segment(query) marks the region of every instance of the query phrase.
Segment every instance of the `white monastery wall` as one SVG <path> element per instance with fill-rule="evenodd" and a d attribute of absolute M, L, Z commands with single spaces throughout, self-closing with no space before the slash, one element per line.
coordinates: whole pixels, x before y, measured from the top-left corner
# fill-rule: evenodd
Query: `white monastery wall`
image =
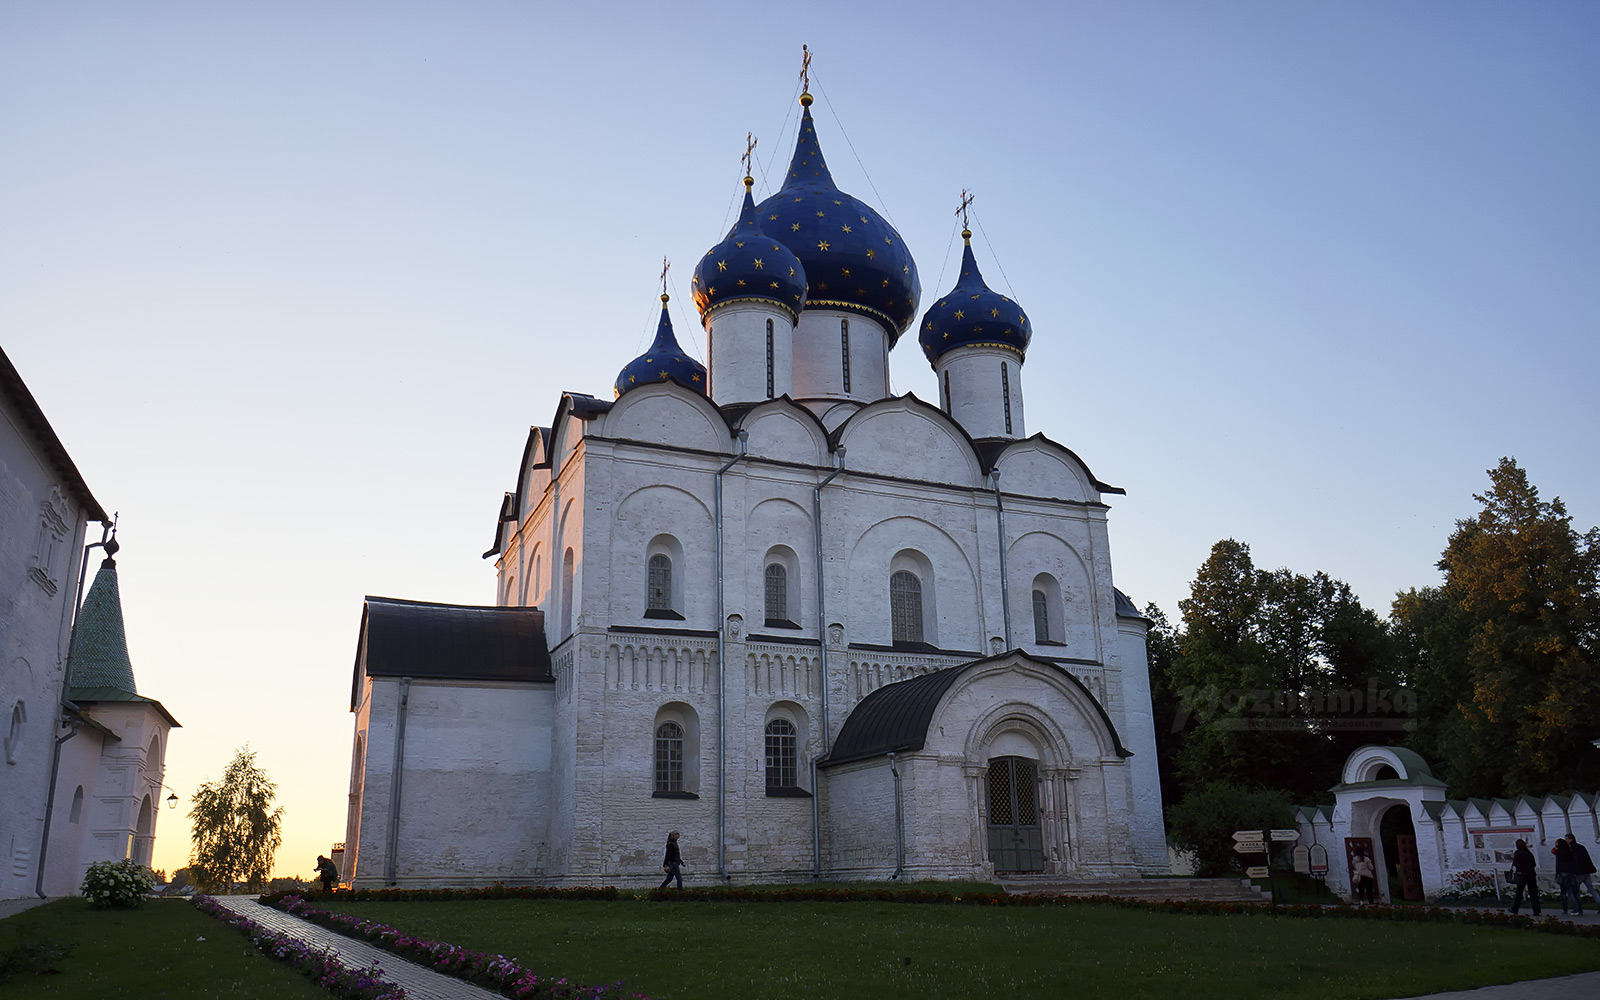
<path fill-rule="evenodd" d="M 0 741 L 0 803 L 0 898 L 15 898 L 34 893 L 70 622 L 85 531 L 83 510 L 60 489 L 61 475 L 38 451 L 8 399 L 0 398 Z"/>
<path fill-rule="evenodd" d="M 829 820 L 823 831 L 824 865 L 830 876 L 841 878 L 881 877 L 885 871 L 892 872 L 896 863 L 896 839 L 893 778 L 886 759 L 873 759 L 832 768 L 823 782 L 822 801 Z"/>
<path fill-rule="evenodd" d="M 953 349 L 940 357 L 936 370 L 942 391 L 947 387 L 946 411 L 974 438 L 1026 436 L 1021 383 L 1021 360 L 1015 352 L 997 347 L 971 346 Z M 1007 426 L 1007 404 L 1008 400 L 1010 421 Z"/>
<path fill-rule="evenodd" d="M 709 371 L 711 396 L 720 404 L 757 401 L 792 394 L 794 324 L 788 313 L 761 300 L 746 300 L 720 307 L 707 317 L 709 340 Z M 768 393 L 768 328 L 771 332 L 772 364 L 772 390 Z"/>

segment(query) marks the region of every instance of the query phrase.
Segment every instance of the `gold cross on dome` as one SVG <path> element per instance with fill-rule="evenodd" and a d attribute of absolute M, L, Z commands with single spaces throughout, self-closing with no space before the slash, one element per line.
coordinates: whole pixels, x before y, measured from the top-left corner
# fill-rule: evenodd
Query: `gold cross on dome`
<path fill-rule="evenodd" d="M 969 205 L 975 200 L 973 196 L 967 189 L 963 189 L 961 193 L 961 199 L 958 208 L 954 214 L 959 215 L 962 219 L 963 229 L 969 229 L 968 216 Z"/>
<path fill-rule="evenodd" d="M 753 137 L 753 133 L 747 131 L 747 149 L 741 160 L 747 176 L 752 175 L 753 157 L 753 152 L 758 144 L 758 140 Z"/>
<path fill-rule="evenodd" d="M 812 56 L 807 45 L 803 44 L 802 48 L 803 52 L 802 67 L 800 75 L 801 79 L 803 92 L 809 92 L 809 68 Z"/>
<path fill-rule="evenodd" d="M 659 277 L 661 282 L 663 295 L 667 294 L 667 275 L 670 269 L 670 263 L 664 255 L 663 260 L 663 265 Z"/>

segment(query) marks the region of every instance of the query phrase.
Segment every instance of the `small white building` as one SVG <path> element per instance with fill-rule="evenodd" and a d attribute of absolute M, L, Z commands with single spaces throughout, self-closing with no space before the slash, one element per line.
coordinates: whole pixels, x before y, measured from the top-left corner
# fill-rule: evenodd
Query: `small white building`
<path fill-rule="evenodd" d="M 148 865 L 152 852 L 168 732 L 177 724 L 159 703 L 137 694 L 127 653 L 114 560 L 115 538 L 104 543 L 107 556 L 74 624 L 73 614 L 88 521 L 109 522 L 39 406 L 4 352 L 0 352 L 0 710 L 5 712 L 4 760 L 0 764 L 0 844 L 6 855 L 0 870 L 0 898 L 75 893 L 90 862 L 132 857 Z"/>
<path fill-rule="evenodd" d="M 709 335 L 709 368 L 683 354 L 664 305 L 656 341 L 617 376 L 614 402 L 567 392 L 548 427 L 532 427 L 489 549 L 499 571 L 495 607 L 456 607 L 369 597 L 363 615 L 350 704 L 356 719 L 345 876 L 356 885 L 658 880 L 664 839 L 676 828 L 691 875 L 748 882 L 820 877 L 980 877 L 1038 871 L 1070 879 L 1167 871 L 1145 644 L 1148 623 L 1112 583 L 1106 486 L 1071 449 L 1025 427 L 1021 373 L 1032 329 L 1020 305 L 986 287 L 968 239 L 959 280 L 918 318 L 918 271 L 898 232 L 872 208 L 835 187 L 821 153 L 807 95 L 785 185 L 757 206 L 748 177 L 741 219 L 695 269 L 694 300 Z M 889 354 L 912 323 L 941 388 L 937 404 L 889 393 Z"/>
<path fill-rule="evenodd" d="M 1334 786 L 1335 804 L 1299 809 L 1300 845 L 1321 845 L 1328 853 L 1327 885 L 1345 898 L 1352 898 L 1349 860 L 1358 849 L 1376 860 L 1378 893 L 1383 900 L 1433 898 L 1452 889 L 1452 877 L 1473 870 L 1496 878 L 1502 887 L 1518 838 L 1527 842 L 1536 860 L 1544 891 L 1555 892 L 1553 848 L 1555 839 L 1572 835 L 1594 855 L 1600 858 L 1600 818 L 1596 812 L 1597 795 L 1583 792 L 1539 797 L 1449 799 L 1445 787 L 1421 756 L 1403 747 L 1367 745 L 1347 757 L 1340 783 Z"/>

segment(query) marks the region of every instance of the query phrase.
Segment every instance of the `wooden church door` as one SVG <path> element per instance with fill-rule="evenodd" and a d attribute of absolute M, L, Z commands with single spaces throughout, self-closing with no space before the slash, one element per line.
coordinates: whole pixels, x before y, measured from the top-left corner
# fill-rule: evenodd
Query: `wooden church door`
<path fill-rule="evenodd" d="M 1002 757 L 991 760 L 988 773 L 989 823 L 989 854 L 997 872 L 1031 872 L 1044 870 L 1043 841 L 1037 799 L 1037 769 L 1033 761 L 1018 757 Z"/>

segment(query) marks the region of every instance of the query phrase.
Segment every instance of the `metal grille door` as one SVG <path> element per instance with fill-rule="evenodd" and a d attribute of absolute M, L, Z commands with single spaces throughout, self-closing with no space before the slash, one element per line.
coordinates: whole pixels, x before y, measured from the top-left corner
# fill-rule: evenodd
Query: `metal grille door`
<path fill-rule="evenodd" d="M 1027 872 L 1044 870 L 1044 854 L 1037 802 L 1037 771 L 1033 762 L 1024 758 L 1002 757 L 991 761 L 988 776 L 990 858 L 997 872 Z"/>

